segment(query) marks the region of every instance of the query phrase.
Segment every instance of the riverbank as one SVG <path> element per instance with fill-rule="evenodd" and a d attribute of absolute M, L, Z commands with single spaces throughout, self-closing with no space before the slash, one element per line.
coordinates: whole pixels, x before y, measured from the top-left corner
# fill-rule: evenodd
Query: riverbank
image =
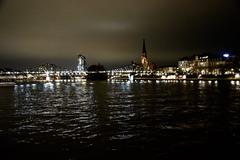
<path fill-rule="evenodd" d="M 240 81 L 240 78 L 200 78 L 202 79 L 197 78 L 193 78 L 179 79 L 181 78 L 177 79 L 169 79 L 165 78 L 167 79 L 159 78 L 148 78 L 142 77 L 140 78 L 134 78 L 134 80 L 151 80 L 166 81 Z M 127 78 L 116 78 L 114 79 L 109 79 L 112 80 L 130 80 Z"/>

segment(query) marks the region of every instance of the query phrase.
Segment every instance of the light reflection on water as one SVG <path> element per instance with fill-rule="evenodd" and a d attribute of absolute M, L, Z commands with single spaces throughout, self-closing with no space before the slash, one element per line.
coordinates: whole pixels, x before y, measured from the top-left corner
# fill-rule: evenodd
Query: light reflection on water
<path fill-rule="evenodd" d="M 207 140 L 209 130 L 216 130 L 222 132 L 231 132 L 229 136 L 234 135 L 238 138 L 240 137 L 237 129 L 240 125 L 240 98 L 239 81 L 199 81 L 170 82 L 156 81 L 145 81 L 141 80 L 136 82 L 121 81 L 117 82 L 73 82 L 69 83 L 65 82 L 32 84 L 20 84 L 11 89 L 11 88 L 4 89 L 0 88 L 1 102 L 2 107 L 0 111 L 1 121 L 0 134 L 5 133 L 11 135 L 19 143 L 44 144 L 56 144 L 65 142 L 70 145 L 73 143 L 84 144 L 88 146 L 97 146 L 102 143 L 109 145 L 107 148 L 121 149 L 120 145 L 112 146 L 115 141 L 119 143 L 127 141 L 133 148 L 138 149 L 145 145 L 149 145 L 154 150 L 158 150 L 159 146 L 163 142 L 169 146 L 173 145 L 180 145 L 183 143 L 191 143 L 198 141 L 204 144 Z M 174 137 L 175 133 L 179 133 L 178 138 Z"/>

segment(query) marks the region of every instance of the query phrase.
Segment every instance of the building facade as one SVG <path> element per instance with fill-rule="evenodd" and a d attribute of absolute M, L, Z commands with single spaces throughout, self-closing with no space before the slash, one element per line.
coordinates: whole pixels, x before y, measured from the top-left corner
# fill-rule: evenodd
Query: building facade
<path fill-rule="evenodd" d="M 178 67 L 179 71 L 185 74 L 189 74 L 206 75 L 219 75 L 234 74 L 234 57 L 226 57 L 217 55 L 205 54 L 206 55 L 201 55 L 189 57 L 182 58 L 179 62 L 178 60 Z"/>

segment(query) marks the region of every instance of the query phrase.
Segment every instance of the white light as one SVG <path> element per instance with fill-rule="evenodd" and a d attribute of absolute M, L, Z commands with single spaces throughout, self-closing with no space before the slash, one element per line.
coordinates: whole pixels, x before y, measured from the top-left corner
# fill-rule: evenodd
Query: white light
<path fill-rule="evenodd" d="M 240 85 L 240 82 L 238 81 L 237 80 L 236 85 Z"/>
<path fill-rule="evenodd" d="M 240 78 L 240 74 L 238 72 L 236 75 L 235 73 L 235 78 Z"/>
<path fill-rule="evenodd" d="M 223 54 L 223 57 L 228 58 L 229 56 L 229 54 L 225 53 L 227 54 Z"/>

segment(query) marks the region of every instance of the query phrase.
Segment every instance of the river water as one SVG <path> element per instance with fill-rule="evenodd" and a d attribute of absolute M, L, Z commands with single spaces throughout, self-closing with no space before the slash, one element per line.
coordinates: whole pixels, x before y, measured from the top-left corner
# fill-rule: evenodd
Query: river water
<path fill-rule="evenodd" d="M 116 82 L 98 81 L 100 82 L 85 82 L 18 84 L 13 87 L 0 87 L 0 156 L 10 159 L 69 159 L 96 158 L 127 158 L 170 159 L 182 158 L 189 159 L 199 159 L 222 158 L 230 159 L 236 156 L 240 157 L 237 153 L 240 142 L 240 82 L 236 81 L 222 81 L 168 82 L 142 81 L 131 83 L 122 81 Z"/>

